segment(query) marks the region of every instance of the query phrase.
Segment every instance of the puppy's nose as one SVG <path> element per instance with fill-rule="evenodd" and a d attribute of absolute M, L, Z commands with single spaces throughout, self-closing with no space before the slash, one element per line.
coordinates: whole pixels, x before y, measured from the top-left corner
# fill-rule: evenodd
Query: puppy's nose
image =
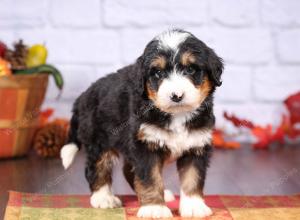
<path fill-rule="evenodd" d="M 178 95 L 174 93 L 173 92 L 170 98 L 173 102 L 177 102 L 177 103 L 181 101 L 183 99 L 184 95 L 185 94 Z"/>

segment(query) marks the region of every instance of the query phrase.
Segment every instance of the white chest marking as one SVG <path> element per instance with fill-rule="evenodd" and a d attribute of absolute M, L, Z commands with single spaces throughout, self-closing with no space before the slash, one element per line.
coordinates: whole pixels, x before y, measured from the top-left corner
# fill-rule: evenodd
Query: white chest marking
<path fill-rule="evenodd" d="M 167 129 L 161 129 L 154 125 L 143 123 L 140 127 L 140 132 L 142 132 L 142 140 L 146 142 L 155 143 L 160 147 L 167 146 L 171 153 L 171 157 L 177 157 L 181 155 L 185 151 L 195 147 L 200 148 L 204 147 L 206 144 L 210 144 L 212 136 L 211 129 L 205 129 L 190 131 L 186 129 L 185 125 L 187 118 L 186 116 L 179 116 L 174 118 L 173 118 L 172 122 Z"/>

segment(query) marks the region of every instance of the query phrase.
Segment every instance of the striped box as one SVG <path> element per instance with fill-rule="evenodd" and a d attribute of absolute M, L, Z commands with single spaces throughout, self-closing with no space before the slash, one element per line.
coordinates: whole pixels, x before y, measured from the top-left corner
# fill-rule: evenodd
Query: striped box
<path fill-rule="evenodd" d="M 33 137 L 37 128 L 39 116 L 40 108 L 43 102 L 48 84 L 48 74 L 33 74 L 31 75 L 22 75 L 6 76 L 0 77 L 0 158 L 22 156 L 27 153 L 31 146 Z"/>

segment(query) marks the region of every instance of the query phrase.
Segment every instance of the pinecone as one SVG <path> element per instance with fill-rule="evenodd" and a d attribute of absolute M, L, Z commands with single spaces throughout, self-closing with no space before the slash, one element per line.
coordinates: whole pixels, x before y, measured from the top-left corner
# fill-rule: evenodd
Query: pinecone
<path fill-rule="evenodd" d="M 66 129 L 62 126 L 58 124 L 54 123 L 49 123 L 40 129 L 36 134 L 34 140 L 34 148 L 38 155 L 44 157 L 54 157 L 59 155 L 60 151 L 66 140 Z"/>
<path fill-rule="evenodd" d="M 11 63 L 12 69 L 25 69 L 26 67 L 26 58 L 28 54 L 28 48 L 24 45 L 22 40 L 18 40 L 20 41 L 14 44 L 14 50 L 7 49 L 3 58 L 9 62 Z"/>

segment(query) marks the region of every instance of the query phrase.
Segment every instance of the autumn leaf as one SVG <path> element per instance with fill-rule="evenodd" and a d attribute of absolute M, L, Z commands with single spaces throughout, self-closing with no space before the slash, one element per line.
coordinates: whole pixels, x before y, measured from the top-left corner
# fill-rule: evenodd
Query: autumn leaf
<path fill-rule="evenodd" d="M 251 129 L 254 128 L 254 124 L 250 121 L 249 120 L 241 119 L 235 116 L 234 114 L 230 115 L 225 111 L 223 115 L 226 120 L 227 118 L 227 120 L 232 122 L 234 126 L 239 127 L 246 127 Z"/>
<path fill-rule="evenodd" d="M 49 119 L 53 114 L 54 113 L 54 109 L 52 108 L 48 108 L 40 112 L 40 126 L 44 126 L 47 122 L 48 124 Z"/>
<path fill-rule="evenodd" d="M 257 141 L 257 142 L 253 144 L 253 147 L 257 149 L 264 149 L 268 148 L 269 144 L 271 143 L 272 137 L 272 126 L 270 125 L 265 126 L 267 127 L 255 126 L 252 130 L 251 128 L 251 133 L 256 137 Z"/>
<path fill-rule="evenodd" d="M 300 123 L 300 92 L 297 93 L 290 96 L 286 99 L 285 99 L 284 103 L 286 106 L 290 114 L 290 120 L 292 124 L 299 123 Z"/>
<path fill-rule="evenodd" d="M 218 148 L 231 149 L 235 149 L 240 147 L 240 143 L 232 141 L 227 141 L 225 140 L 223 131 L 219 129 L 215 129 L 213 132 L 213 145 Z"/>

